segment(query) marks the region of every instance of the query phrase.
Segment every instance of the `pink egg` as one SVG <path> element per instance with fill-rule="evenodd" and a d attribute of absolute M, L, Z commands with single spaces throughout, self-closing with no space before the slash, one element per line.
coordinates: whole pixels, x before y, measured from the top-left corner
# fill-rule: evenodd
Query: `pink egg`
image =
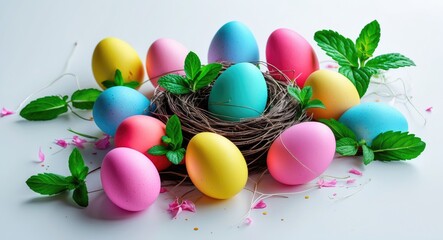
<path fill-rule="evenodd" d="M 267 157 L 267 163 L 268 169 L 273 178 L 279 182 L 289 185 L 295 185 L 307 183 L 322 174 L 330 164 L 334 156 L 336 144 L 334 136 L 331 130 L 324 124 L 317 122 L 302 122 L 287 129 L 274 141 L 269 150 Z"/>
<path fill-rule="evenodd" d="M 268 68 L 274 78 L 279 80 L 286 81 L 285 77 L 274 68 L 276 68 L 283 72 L 291 81 L 295 79 L 298 86 L 303 87 L 308 76 L 313 72 L 319 69 L 319 65 L 317 57 L 311 45 L 300 35 L 294 31 L 285 28 L 281 28 L 276 30 L 269 36 L 266 47 L 266 59 L 270 66 Z"/>
<path fill-rule="evenodd" d="M 171 39 L 164 38 L 160 38 L 153 43 L 149 48 L 146 59 L 146 69 L 149 77 L 154 87 L 158 87 L 158 79 L 162 76 L 170 73 L 184 75 L 184 61 L 189 51 L 180 43 L 175 40 Z"/>
<path fill-rule="evenodd" d="M 164 156 L 156 156 L 146 153 L 151 147 L 162 144 L 161 138 L 166 134 L 166 128 L 164 123 L 157 119 L 149 116 L 141 115 L 136 115 L 125 119 L 118 127 L 114 138 L 115 146 L 118 147 L 127 147 L 138 151 L 146 155 L 154 164 L 158 171 L 161 171 L 169 167 L 172 163 Z"/>
<path fill-rule="evenodd" d="M 139 152 L 129 148 L 115 148 L 106 154 L 103 160 L 101 168 L 101 180 L 104 192 L 113 203 L 123 209 L 130 211 L 140 211 L 145 209 L 151 205 L 158 197 L 160 190 L 160 177 L 158 172 L 150 160 L 144 155 Z"/>

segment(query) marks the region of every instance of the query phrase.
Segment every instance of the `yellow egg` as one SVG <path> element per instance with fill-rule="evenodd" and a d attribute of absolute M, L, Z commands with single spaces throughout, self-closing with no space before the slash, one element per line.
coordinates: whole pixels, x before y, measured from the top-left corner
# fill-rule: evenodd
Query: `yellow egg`
<path fill-rule="evenodd" d="M 233 197 L 243 189 L 247 181 L 248 175 L 248 170 L 246 162 L 240 150 L 228 139 L 216 133 L 204 132 L 196 135 L 190 140 L 186 150 L 186 166 L 188 174 L 193 183 L 201 192 L 210 197 L 218 199 L 227 199 Z"/>
<path fill-rule="evenodd" d="M 305 86 L 311 86 L 313 91 L 312 99 L 320 99 L 326 108 L 325 109 L 317 108 L 311 108 L 307 110 L 308 115 L 313 114 L 313 118 L 317 120 L 322 118 L 328 119 L 332 118 L 337 119 L 348 109 L 360 103 L 360 97 L 355 87 L 349 79 L 339 73 L 328 70 L 317 70 L 310 75 L 306 81 Z"/>
<path fill-rule="evenodd" d="M 121 72 L 125 83 L 135 81 L 142 83 L 144 76 L 144 67 L 136 51 L 126 42 L 117 38 L 109 37 L 100 41 L 93 52 L 92 61 L 92 66 L 93 74 L 95 79 L 102 89 L 105 89 L 102 82 L 106 80 L 114 80 L 115 72 L 118 68 Z"/>

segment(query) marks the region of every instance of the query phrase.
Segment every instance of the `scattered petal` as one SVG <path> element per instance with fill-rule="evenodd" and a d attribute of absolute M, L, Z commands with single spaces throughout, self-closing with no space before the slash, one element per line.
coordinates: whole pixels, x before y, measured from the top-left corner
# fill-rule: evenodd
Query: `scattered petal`
<path fill-rule="evenodd" d="M 165 187 L 161 187 L 160 189 L 160 193 L 164 193 L 168 191 Z"/>
<path fill-rule="evenodd" d="M 346 181 L 347 184 L 351 184 L 355 183 L 356 179 L 350 179 Z"/>
<path fill-rule="evenodd" d="M 266 203 L 262 200 L 261 200 L 252 208 L 255 209 L 262 209 L 267 207 Z"/>
<path fill-rule="evenodd" d="M 84 143 L 88 142 L 86 140 L 81 138 L 77 136 L 74 136 L 72 140 L 72 144 L 79 148 L 83 149 L 84 147 Z"/>
<path fill-rule="evenodd" d="M 65 140 L 61 139 L 56 139 L 55 142 L 55 144 L 63 148 L 66 148 L 68 144 Z"/>
<path fill-rule="evenodd" d="M 45 156 L 41 149 L 41 146 L 39 149 L 38 158 L 39 156 L 40 163 L 44 162 L 45 160 Z"/>
<path fill-rule="evenodd" d="M 328 64 L 327 63 L 326 68 L 330 69 L 334 69 L 338 68 L 338 65 L 334 64 Z"/>
<path fill-rule="evenodd" d="M 96 149 L 103 150 L 108 149 L 106 148 L 110 147 L 110 135 L 105 134 L 104 137 L 98 140 L 94 143 Z"/>
<path fill-rule="evenodd" d="M 252 224 L 252 219 L 249 217 L 248 216 L 245 220 L 245 224 L 250 225 Z"/>
<path fill-rule="evenodd" d="M 171 214 L 173 218 L 175 218 L 182 212 L 182 208 L 180 203 L 179 205 L 178 199 L 177 197 L 174 201 L 169 204 L 169 206 L 168 210 Z"/>
<path fill-rule="evenodd" d="M 3 117 L 14 114 L 14 112 L 3 107 L 0 113 L 0 117 Z"/>
<path fill-rule="evenodd" d="M 337 193 L 333 193 L 332 197 L 333 195 L 334 197 L 337 196 Z"/>
<path fill-rule="evenodd" d="M 355 175 L 361 176 L 364 174 L 362 172 L 354 168 L 353 168 L 348 171 L 348 172 Z"/>
<path fill-rule="evenodd" d="M 433 108 L 434 107 L 428 107 L 426 110 L 426 112 L 432 112 Z"/>
<path fill-rule="evenodd" d="M 317 184 L 319 188 L 328 187 L 335 187 L 337 183 L 337 181 L 338 180 L 334 179 L 330 181 L 326 181 L 322 178 L 317 181 Z"/>
<path fill-rule="evenodd" d="M 196 208 L 194 203 L 192 201 L 188 200 L 184 200 L 181 205 L 182 209 L 185 211 L 196 212 Z"/>

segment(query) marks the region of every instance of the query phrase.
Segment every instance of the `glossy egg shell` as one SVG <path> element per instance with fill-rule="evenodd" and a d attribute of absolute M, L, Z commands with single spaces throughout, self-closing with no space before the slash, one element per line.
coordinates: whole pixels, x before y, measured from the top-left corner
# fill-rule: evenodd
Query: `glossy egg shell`
<path fill-rule="evenodd" d="M 163 144 L 161 140 L 162 136 L 166 135 L 166 128 L 164 123 L 157 119 L 149 116 L 141 115 L 137 115 L 126 118 L 118 127 L 114 138 L 115 146 L 118 147 L 127 147 L 138 151 L 146 155 L 153 163 L 159 172 L 171 166 L 171 162 L 167 159 L 165 155 L 160 156 L 156 156 L 146 153 L 150 148 L 154 146 Z"/>
<path fill-rule="evenodd" d="M 216 80 L 209 95 L 208 106 L 208 110 L 218 118 L 229 121 L 238 121 L 242 119 L 253 118 L 262 115 L 263 111 L 265 110 L 268 96 L 267 85 L 262 73 L 260 71 L 256 66 L 250 63 L 239 63 L 234 65 L 233 65 L 223 72 Z"/>
<path fill-rule="evenodd" d="M 102 82 L 106 80 L 114 81 L 115 71 L 119 69 L 125 82 L 138 81 L 136 82 L 142 83 L 144 79 L 144 66 L 136 51 L 126 42 L 117 38 L 109 37 L 100 41 L 94 50 L 92 58 L 92 67 L 94 78 L 102 89 L 105 89 Z"/>
<path fill-rule="evenodd" d="M 166 38 L 162 38 L 157 40 L 149 47 L 146 58 L 146 67 L 147 73 L 153 86 L 156 87 L 158 86 L 158 79 L 162 76 L 168 74 L 174 74 L 185 75 L 184 70 L 184 62 L 188 52 L 187 48 L 180 43 L 175 40 Z"/>
<path fill-rule="evenodd" d="M 400 111 L 393 107 L 384 103 L 366 102 L 355 106 L 346 111 L 338 120 L 352 130 L 356 135 L 358 140 L 364 139 L 369 146 L 370 146 L 374 138 L 381 133 L 389 131 L 395 131 L 408 132 L 408 123 L 406 119 Z"/>
<path fill-rule="evenodd" d="M 151 205 L 158 197 L 160 190 L 160 177 L 158 172 L 153 164 L 146 156 L 135 150 L 128 148 L 115 148 L 106 154 L 103 160 L 101 168 L 101 180 L 104 192 L 113 203 L 123 209 L 130 211 L 140 211 L 145 209 Z"/>
<path fill-rule="evenodd" d="M 307 110 L 308 115 L 313 114 L 313 118 L 317 120 L 322 119 L 329 119 L 333 118 L 337 120 L 348 109 L 360 103 L 360 97 L 355 87 L 350 80 L 345 77 L 341 74 L 330 70 L 317 70 L 309 76 L 304 85 L 312 87 L 313 93 L 312 99 L 319 99 L 325 105 L 326 109 L 316 108 L 311 108 Z"/>
<path fill-rule="evenodd" d="M 327 169 L 334 157 L 336 144 L 334 136 L 331 130 L 324 124 L 317 122 L 302 122 L 287 129 L 275 140 L 268 151 L 267 160 L 268 169 L 273 178 L 279 182 L 289 185 L 293 185 L 304 184 L 318 177 Z"/>
<path fill-rule="evenodd" d="M 319 65 L 317 56 L 311 45 L 300 35 L 294 31 L 284 28 L 276 30 L 269 36 L 266 47 L 266 59 L 269 64 L 268 68 L 274 78 L 278 80 L 286 81 L 286 78 L 273 67 L 274 66 L 284 74 L 292 81 L 296 79 L 296 82 L 299 87 L 303 87 L 306 80 L 311 73 L 319 69 Z"/>
<path fill-rule="evenodd" d="M 259 59 L 259 52 L 257 43 L 255 37 L 246 25 L 238 21 L 232 21 L 225 24 L 217 31 L 210 44 L 208 55 L 208 63 L 217 62 L 227 62 L 231 63 L 250 62 L 257 62 Z"/>
<path fill-rule="evenodd" d="M 248 175 L 248 170 L 246 162 L 240 150 L 228 139 L 218 134 L 207 132 L 196 134 L 190 141 L 186 150 L 186 168 L 189 176 L 196 188 L 206 195 L 213 198 L 220 199 L 227 199 L 233 197 L 243 189 L 247 181 Z"/>
<path fill-rule="evenodd" d="M 118 126 L 125 118 L 135 115 L 149 115 L 149 111 L 150 101 L 141 93 L 131 88 L 122 86 L 117 86 L 108 89 L 102 92 L 94 103 L 92 114 L 96 124 L 102 131 L 111 136 L 114 136 Z"/>

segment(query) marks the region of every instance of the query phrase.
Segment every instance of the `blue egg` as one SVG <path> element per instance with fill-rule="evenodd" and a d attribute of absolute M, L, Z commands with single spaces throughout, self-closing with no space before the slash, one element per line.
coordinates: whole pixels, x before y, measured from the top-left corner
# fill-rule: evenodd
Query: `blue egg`
<path fill-rule="evenodd" d="M 212 40 L 209 48 L 208 57 L 208 63 L 217 62 L 228 62 L 232 63 L 247 62 L 255 62 L 259 61 L 259 51 L 258 46 L 256 40 L 254 36 L 247 26 L 240 22 L 236 21 L 231 21 L 222 26 L 217 32 Z"/>
<path fill-rule="evenodd" d="M 389 131 L 399 131 L 404 132 L 408 131 L 408 123 L 405 117 L 398 110 L 391 106 L 384 103 L 366 102 L 355 106 L 347 110 L 338 120 L 352 130 L 356 135 L 358 140 L 364 139 L 369 146 L 370 146 L 374 138 L 380 134 Z"/>
<path fill-rule="evenodd" d="M 150 101 L 143 94 L 131 88 L 122 86 L 116 86 L 108 89 L 101 93 L 94 104 L 92 113 L 96 125 L 104 132 L 109 135 L 114 136 L 117 128 L 122 121 L 128 117 L 135 115 L 147 115 L 151 112 L 149 111 Z"/>
<path fill-rule="evenodd" d="M 243 119 L 258 117 L 265 111 L 268 94 L 266 81 L 258 67 L 250 63 L 239 63 L 234 65 L 233 65 L 223 72 L 216 80 L 210 92 L 208 103 L 208 110 L 214 115 L 221 119 L 229 121 L 239 121 Z"/>

